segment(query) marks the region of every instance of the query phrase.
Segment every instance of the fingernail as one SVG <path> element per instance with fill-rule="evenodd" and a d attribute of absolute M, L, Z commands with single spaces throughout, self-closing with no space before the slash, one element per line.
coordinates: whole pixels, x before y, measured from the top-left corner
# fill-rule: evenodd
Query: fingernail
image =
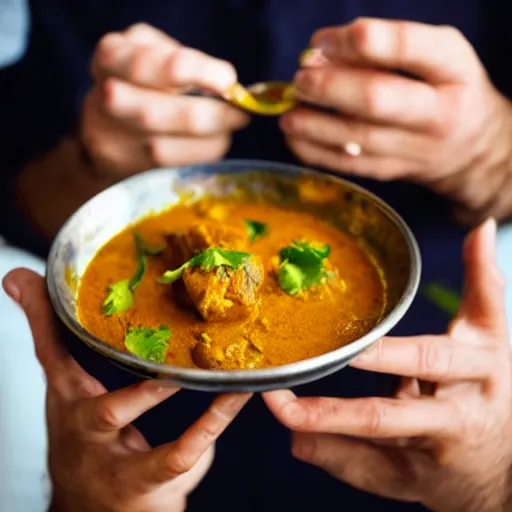
<path fill-rule="evenodd" d="M 493 243 L 496 239 L 497 229 L 497 222 L 495 218 L 494 217 L 490 217 L 483 223 L 482 228 L 485 232 L 488 239 L 490 242 L 492 239 Z"/>
<path fill-rule="evenodd" d="M 284 390 L 275 392 L 274 399 L 286 423 L 292 427 L 297 427 L 304 423 L 307 419 L 307 415 L 304 409 L 297 402 L 297 397 L 291 390 Z"/>
<path fill-rule="evenodd" d="M 167 393 L 173 393 L 179 390 L 178 388 L 171 386 L 163 384 L 160 380 L 149 380 L 145 380 L 140 382 L 135 385 L 135 387 L 140 387 L 152 393 L 160 394 Z"/>
<path fill-rule="evenodd" d="M 312 47 L 305 50 L 302 56 L 300 64 L 304 67 L 319 67 L 327 64 L 328 60 L 325 55 L 323 49 L 318 47 Z"/>
<path fill-rule="evenodd" d="M 368 360 L 372 355 L 372 352 L 371 347 L 358 354 L 350 363 L 351 365 L 355 365 L 359 362 Z"/>
<path fill-rule="evenodd" d="M 475 230 L 469 235 L 468 239 L 471 241 L 478 232 L 482 238 L 485 245 L 487 255 L 490 259 L 494 259 L 496 254 L 496 246 L 497 224 L 495 218 L 491 217 L 486 220 Z"/>
<path fill-rule="evenodd" d="M 357 356 L 350 364 L 356 364 L 358 360 L 359 361 L 365 361 L 372 358 L 375 354 L 377 349 L 380 340 L 370 346 L 360 353 Z"/>
<path fill-rule="evenodd" d="M 6 293 L 14 302 L 18 304 L 20 303 L 21 293 L 19 288 L 16 284 L 11 281 L 7 279 L 3 283 L 3 287 Z"/>
<path fill-rule="evenodd" d="M 316 40 L 312 46 L 312 50 L 313 49 L 319 52 L 323 57 L 323 58 L 327 58 L 328 55 L 332 55 L 334 48 L 334 42 L 331 36 L 322 36 Z"/>

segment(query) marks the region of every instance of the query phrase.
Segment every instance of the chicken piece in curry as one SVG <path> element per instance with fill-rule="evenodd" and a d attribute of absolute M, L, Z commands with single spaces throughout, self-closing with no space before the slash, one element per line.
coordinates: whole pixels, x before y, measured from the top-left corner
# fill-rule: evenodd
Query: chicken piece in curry
<path fill-rule="evenodd" d="M 235 269 L 225 266 L 219 266 L 213 271 L 205 272 L 200 268 L 187 267 L 182 277 L 173 283 L 175 302 L 194 308 L 206 322 L 242 320 L 258 315 L 260 302 L 259 289 L 263 281 L 264 270 L 260 258 L 256 255 L 250 255 Z M 203 223 L 198 223 L 185 233 L 168 235 L 162 257 L 168 268 L 179 268 L 197 254 L 209 249 L 220 248 L 229 250 L 248 249 L 247 233 L 243 230 L 221 225 L 209 226 Z"/>
<path fill-rule="evenodd" d="M 308 212 L 294 211 L 269 204 L 209 199 L 193 204 L 181 204 L 161 213 L 147 217 L 121 232 L 100 249 L 88 266 L 79 285 L 77 301 L 78 318 L 85 329 L 101 340 L 149 361 L 179 366 L 219 370 L 250 369 L 282 365 L 310 358 L 336 349 L 364 335 L 376 325 L 383 313 L 386 301 L 385 282 L 377 260 L 351 235 Z"/>

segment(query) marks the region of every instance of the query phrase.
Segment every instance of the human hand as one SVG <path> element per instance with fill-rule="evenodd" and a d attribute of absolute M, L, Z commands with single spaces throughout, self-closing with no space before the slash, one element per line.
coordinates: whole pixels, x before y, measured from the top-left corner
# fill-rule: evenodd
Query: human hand
<path fill-rule="evenodd" d="M 306 102 L 335 110 L 335 114 L 321 113 L 310 108 L 300 107 L 282 116 L 281 125 L 291 149 L 306 163 L 383 180 L 406 179 L 423 184 L 454 201 L 459 220 L 469 222 L 493 216 L 499 219 L 512 215 L 510 192 L 512 188 L 512 110 L 510 102 L 493 87 L 474 50 L 462 34 L 452 27 L 431 26 L 419 23 L 362 18 L 346 26 L 322 29 L 313 36 L 311 45 L 317 52 L 311 63 L 297 73 L 295 83 L 298 97 Z M 420 80 L 398 75 L 397 70 L 413 75 Z"/>
<path fill-rule="evenodd" d="M 353 361 L 352 366 L 360 369 L 403 376 L 401 387 L 394 398 L 343 399 L 339 398 L 298 398 L 290 391 L 277 391 L 263 395 L 268 407 L 283 424 L 294 431 L 292 451 L 297 458 L 320 467 L 335 477 L 365 491 L 401 501 L 420 502 L 435 512 L 494 512 L 510 510 L 510 474 L 512 459 L 512 375 L 511 354 L 504 311 L 504 285 L 495 261 L 495 222 L 489 221 L 469 235 L 465 245 L 466 283 L 461 309 L 445 335 L 404 338 L 384 338 Z"/>
<path fill-rule="evenodd" d="M 232 132 L 246 126 L 249 116 L 226 102 L 204 97 L 186 96 L 178 93 L 193 88 L 220 94 L 237 81 L 236 71 L 231 64 L 182 45 L 159 30 L 144 24 L 136 24 L 121 33 L 111 33 L 104 36 L 97 46 L 93 60 L 94 87 L 85 100 L 82 117 L 81 136 L 88 154 L 92 157 L 93 166 L 100 176 L 107 175 L 115 179 L 154 167 L 191 164 L 217 160 L 223 156 L 230 146 Z"/>
<path fill-rule="evenodd" d="M 147 381 L 110 393 L 79 366 L 60 343 L 51 308 L 47 296 L 43 278 L 29 270 L 16 269 L 4 278 L 4 289 L 23 309 L 28 319 L 34 339 L 36 354 L 44 370 L 47 381 L 47 417 L 49 444 L 49 465 L 53 486 L 52 512 L 159 512 L 180 511 L 185 509 L 187 495 L 195 488 L 209 468 L 213 458 L 215 441 L 251 397 L 247 394 L 219 396 L 199 420 L 174 442 L 152 449 L 131 421 L 179 391 L 156 381 Z"/>

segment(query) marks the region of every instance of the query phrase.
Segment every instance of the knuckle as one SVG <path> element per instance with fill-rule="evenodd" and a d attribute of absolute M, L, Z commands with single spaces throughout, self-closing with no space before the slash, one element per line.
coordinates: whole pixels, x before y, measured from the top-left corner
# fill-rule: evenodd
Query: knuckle
<path fill-rule="evenodd" d="M 340 412 L 335 400 L 327 399 L 320 397 L 312 397 L 305 403 L 305 411 L 306 413 L 304 417 L 300 416 L 303 420 L 301 425 L 298 425 L 301 430 L 313 430 L 318 427 L 318 423 L 324 423 L 326 419 L 335 418 Z"/>
<path fill-rule="evenodd" d="M 206 444 L 212 443 L 218 436 L 222 430 L 223 423 L 218 423 L 217 425 L 213 424 L 207 424 L 202 427 L 198 432 L 198 434 Z"/>
<path fill-rule="evenodd" d="M 119 34 L 113 32 L 105 35 L 101 38 L 97 44 L 95 54 L 95 62 L 100 68 L 105 66 L 108 63 L 115 59 L 116 51 L 118 47 L 117 43 L 119 38 Z"/>
<path fill-rule="evenodd" d="M 310 90 L 314 92 L 315 96 L 322 97 L 332 97 L 336 89 L 336 77 L 337 73 L 334 68 L 326 68 L 321 71 L 317 73 L 313 72 L 309 73 L 310 79 Z"/>
<path fill-rule="evenodd" d="M 453 365 L 453 350 L 449 344 L 443 345 L 443 349 L 438 345 L 427 343 L 420 343 L 417 345 L 418 355 L 418 367 L 427 375 L 431 375 L 441 379 L 449 376 Z"/>
<path fill-rule="evenodd" d="M 358 17 L 354 23 L 351 35 L 351 40 L 352 46 L 358 55 L 364 58 L 373 58 L 375 51 L 375 41 L 379 39 L 376 30 L 378 28 L 375 21 L 365 17 Z"/>
<path fill-rule="evenodd" d="M 165 149 L 165 141 L 158 137 L 149 137 L 147 143 L 147 152 L 150 160 L 152 164 L 158 167 L 162 167 L 166 165 L 167 161 L 167 153 Z"/>
<path fill-rule="evenodd" d="M 467 41 L 465 37 L 461 31 L 457 27 L 450 25 L 442 25 L 440 28 L 441 31 L 448 44 L 453 45 L 462 45 L 466 46 Z"/>
<path fill-rule="evenodd" d="M 451 425 L 452 435 L 459 436 L 462 438 L 466 438 L 466 436 L 472 436 L 467 438 L 471 438 L 475 433 L 475 428 L 479 428 L 479 422 L 477 415 L 474 414 L 472 410 L 472 404 L 469 400 L 460 399 L 458 400 L 451 400 L 448 404 L 452 412 L 451 418 L 453 418 Z"/>
<path fill-rule="evenodd" d="M 130 80 L 134 82 L 144 82 L 147 76 L 151 74 L 151 69 L 150 69 L 152 61 L 153 48 L 149 46 L 140 47 L 135 50 L 129 65 L 128 75 Z"/>
<path fill-rule="evenodd" d="M 179 440 L 174 443 L 172 452 L 165 457 L 164 466 L 164 470 L 165 474 L 173 476 L 174 475 L 180 475 L 189 471 L 192 469 L 196 462 L 193 456 L 191 456 L 187 450 L 183 448 Z"/>
<path fill-rule="evenodd" d="M 454 93 L 444 96 L 440 96 L 434 107 L 430 121 L 426 125 L 427 132 L 435 138 L 439 142 L 450 136 L 459 121 L 460 113 L 466 107 L 463 103 L 463 96 L 458 91 L 454 90 Z"/>
<path fill-rule="evenodd" d="M 364 419 L 363 430 L 363 435 L 370 437 L 377 437 L 382 433 L 382 429 L 387 410 L 387 406 L 384 405 L 381 400 L 371 398 L 366 401 L 362 407 L 361 414 Z"/>
<path fill-rule="evenodd" d="M 475 70 L 480 70 L 479 61 L 471 44 L 461 30 L 456 27 L 449 25 L 443 25 L 440 28 L 444 43 L 444 47 L 450 48 L 454 59 L 456 60 L 455 65 L 463 71 L 469 72 Z"/>
<path fill-rule="evenodd" d="M 325 416 L 328 412 L 326 402 L 319 397 L 313 397 L 308 401 L 306 411 L 307 409 L 306 421 L 304 426 L 310 426 L 314 425 Z"/>
<path fill-rule="evenodd" d="M 147 130 L 153 130 L 158 128 L 160 124 L 161 113 L 161 109 L 157 108 L 159 106 L 149 102 L 142 107 L 138 113 L 138 123 L 142 129 Z"/>
<path fill-rule="evenodd" d="M 184 47 L 180 47 L 170 54 L 167 61 L 167 68 L 166 70 L 171 79 L 180 83 L 186 81 L 188 77 L 190 67 L 193 62 L 194 52 L 190 48 Z"/>
<path fill-rule="evenodd" d="M 445 115 L 439 115 L 431 119 L 429 123 L 426 124 L 426 132 L 441 141 L 446 137 L 448 137 L 451 133 L 453 125 L 454 124 L 451 116 Z"/>
<path fill-rule="evenodd" d="M 411 36 L 411 32 L 412 26 L 409 22 L 404 21 L 400 21 L 395 24 L 396 31 L 395 33 L 394 50 L 396 55 L 396 59 L 398 66 L 405 66 L 409 60 L 408 57 Z"/>
<path fill-rule="evenodd" d="M 387 90 L 378 76 L 369 76 L 362 90 L 364 107 L 369 116 L 378 117 L 385 115 L 387 102 Z"/>
<path fill-rule="evenodd" d="M 80 376 L 73 376 L 68 384 L 74 389 L 75 389 L 78 395 L 84 398 L 91 398 L 96 397 L 101 394 L 104 390 L 102 386 L 99 382 L 94 379 L 90 378 L 84 378 Z"/>
<path fill-rule="evenodd" d="M 359 54 L 364 55 L 367 48 L 368 39 L 370 26 L 370 21 L 367 17 L 361 16 L 355 19 L 352 25 L 351 43 L 353 47 Z"/>
<path fill-rule="evenodd" d="M 327 69 L 309 70 L 304 70 L 301 78 L 300 87 L 307 95 L 311 95 L 321 97 L 325 96 L 327 92 L 331 89 L 334 76 L 333 70 Z"/>
<path fill-rule="evenodd" d="M 127 29 L 126 28 L 125 34 L 129 39 L 133 39 L 139 41 L 145 41 L 149 36 L 152 40 L 155 34 L 156 30 L 152 26 L 143 22 L 139 22 L 132 25 Z"/>
<path fill-rule="evenodd" d="M 115 430 L 121 427 L 122 423 L 118 410 L 114 407 L 107 401 L 103 401 L 96 407 L 95 417 L 95 421 L 98 427 L 110 429 Z"/>

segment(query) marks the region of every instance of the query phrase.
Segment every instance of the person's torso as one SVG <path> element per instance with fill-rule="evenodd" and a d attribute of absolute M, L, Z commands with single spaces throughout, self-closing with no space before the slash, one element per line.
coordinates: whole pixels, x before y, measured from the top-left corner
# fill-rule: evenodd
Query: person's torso
<path fill-rule="evenodd" d="M 505 49 L 505 37 L 496 24 L 506 16 L 501 3 L 473 0 L 337 0 L 196 0 L 93 0 L 89 1 L 31 0 L 33 31 L 28 55 L 22 64 L 10 70 L 0 81 L 0 101 L 11 101 L 0 127 L 4 146 L 20 147 L 20 140 L 31 140 L 33 151 L 49 146 L 75 126 L 81 102 L 90 84 L 88 74 L 89 62 L 95 43 L 107 31 L 123 29 L 141 20 L 154 25 L 184 43 L 230 61 L 236 66 L 241 82 L 247 84 L 263 80 L 291 79 L 297 67 L 297 58 L 315 30 L 323 26 L 343 24 L 361 15 L 414 20 L 436 24 L 451 24 L 460 28 L 481 54 L 497 84 L 504 90 L 512 86 L 501 66 L 502 59 L 506 66 L 507 52 L 497 52 L 498 47 Z M 352 489 L 313 467 L 295 461 L 290 454 L 289 434 L 267 411 L 259 397 L 255 397 L 219 441 L 214 467 L 189 501 L 189 510 L 258 511 L 313 510 L 317 512 L 340 510 L 346 506 L 366 506 L 372 510 L 414 510 L 416 506 L 387 502 Z M 426 190 L 404 183 L 379 183 L 369 180 L 356 180 L 382 197 L 401 213 L 417 237 L 423 257 L 423 282 L 440 281 L 460 291 L 462 280 L 461 248 L 464 230 L 450 223 L 444 203 Z M 153 445 L 174 439 L 201 413 L 211 399 L 210 395 L 184 391 L 140 419 L 138 425 Z M 229 157 L 295 161 L 286 148 L 275 119 L 255 118 L 249 128 L 236 135 Z M 347 369 L 332 376 L 295 390 L 300 395 L 362 396 L 391 393 L 396 379 Z M 405 335 L 444 332 L 449 318 L 420 295 L 393 334 Z M 113 389 L 130 382 L 132 378 L 96 356 L 79 343 L 71 342 L 70 347 L 85 368 Z M 31 111 L 32 125 L 26 126 L 26 118 L 15 113 Z"/>

